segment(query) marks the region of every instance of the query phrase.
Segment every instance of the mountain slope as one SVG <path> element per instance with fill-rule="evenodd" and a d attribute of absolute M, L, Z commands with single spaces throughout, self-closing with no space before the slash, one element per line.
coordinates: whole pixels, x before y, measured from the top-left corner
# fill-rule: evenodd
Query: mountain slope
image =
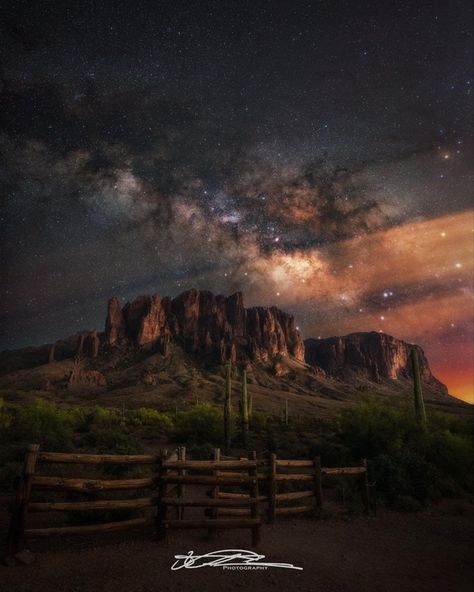
<path fill-rule="evenodd" d="M 292 316 L 275 307 L 244 307 L 242 294 L 238 292 L 228 297 L 191 289 L 173 299 L 156 295 L 139 297 L 124 306 L 115 298 L 109 300 L 104 332 L 86 331 L 44 346 L 0 353 L 0 394 L 9 397 L 13 392 L 35 389 L 70 400 L 99 399 L 101 403 L 158 406 L 170 408 L 197 400 L 221 402 L 223 392 L 223 363 L 230 359 L 239 367 L 246 367 L 256 407 L 271 411 L 281 410 L 284 399 L 288 399 L 291 410 L 299 413 L 314 412 L 325 414 L 359 399 L 364 392 L 384 396 L 411 396 L 412 382 L 408 353 L 413 346 L 419 353 L 426 399 L 449 404 L 446 387 L 432 375 L 422 349 L 381 333 L 357 333 L 342 337 L 301 340 Z M 240 390 L 239 375 L 235 375 L 235 388 Z"/>

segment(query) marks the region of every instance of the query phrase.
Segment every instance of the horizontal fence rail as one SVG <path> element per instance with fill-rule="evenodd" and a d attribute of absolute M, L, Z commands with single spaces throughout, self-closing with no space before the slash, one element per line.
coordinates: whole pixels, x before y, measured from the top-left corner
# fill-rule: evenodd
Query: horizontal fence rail
<path fill-rule="evenodd" d="M 72 453 L 40 452 L 37 456 L 37 462 L 57 463 L 78 464 L 151 464 L 155 463 L 159 460 L 159 456 L 155 455 L 106 455 L 94 454 Z"/>
<path fill-rule="evenodd" d="M 91 491 L 114 490 L 124 490 L 145 488 L 152 487 L 155 483 L 155 479 L 151 478 L 135 479 L 125 479 L 101 480 L 82 478 L 70 478 L 54 477 L 38 475 L 32 477 L 31 481 L 33 486 L 37 489 L 43 489 L 61 491 Z"/>

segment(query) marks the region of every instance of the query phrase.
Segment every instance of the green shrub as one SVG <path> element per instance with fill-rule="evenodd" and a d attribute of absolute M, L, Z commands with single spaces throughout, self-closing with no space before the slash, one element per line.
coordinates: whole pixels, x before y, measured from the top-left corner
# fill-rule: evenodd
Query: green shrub
<path fill-rule="evenodd" d="M 151 426 L 157 430 L 163 432 L 170 430 L 173 426 L 173 422 L 171 418 L 168 414 L 149 408 L 139 408 L 137 411 L 129 412 L 131 416 L 130 418 L 132 422 L 138 425 Z"/>
<path fill-rule="evenodd" d="M 435 431 L 428 434 L 426 458 L 438 467 L 443 474 L 453 479 L 467 489 L 473 489 L 474 469 L 474 447 L 469 437 L 463 434 L 453 433 L 448 429 L 440 431 Z"/>
<path fill-rule="evenodd" d="M 207 443 L 203 444 L 192 444 L 188 447 L 187 452 L 188 457 L 194 460 L 210 460 L 214 458 L 214 447 L 210 444 Z"/>
<path fill-rule="evenodd" d="M 12 415 L 8 408 L 3 399 L 0 399 L 0 434 L 6 434 L 9 429 L 12 422 Z"/>
<path fill-rule="evenodd" d="M 456 417 L 440 413 L 429 413 L 426 427 L 417 423 L 410 405 L 393 402 L 378 402 L 366 400 L 341 414 L 336 423 L 337 437 L 346 452 L 344 460 L 356 463 L 362 458 L 373 459 L 376 476 L 377 489 L 389 503 L 398 507 L 403 499 L 411 499 L 422 504 L 443 494 L 455 494 L 463 490 L 474 491 L 474 442 L 468 424 Z"/>
<path fill-rule="evenodd" d="M 110 427 L 94 426 L 86 436 L 84 443 L 87 450 L 101 454 L 143 454 L 143 446 L 137 435 L 131 432 L 124 427 Z"/>
<path fill-rule="evenodd" d="M 122 414 L 119 410 L 111 408 L 106 408 L 98 406 L 92 408 L 92 424 L 106 427 L 111 426 L 116 426 L 124 421 Z"/>
<path fill-rule="evenodd" d="M 194 405 L 189 411 L 181 412 L 178 415 L 175 424 L 174 436 L 176 440 L 196 444 L 208 444 L 219 446 L 223 444 L 224 437 L 223 410 L 218 407 L 205 403 Z M 238 415 L 235 411 L 232 416 L 233 422 L 233 431 L 235 434 L 235 423 Z"/>
<path fill-rule="evenodd" d="M 74 421 L 69 410 L 60 408 L 49 402 L 42 399 L 37 399 L 31 405 L 24 407 L 19 406 L 11 407 L 11 421 L 2 436 L 8 435 L 11 441 L 20 441 L 40 444 L 42 448 L 57 451 L 68 451 L 73 449 Z"/>
<path fill-rule="evenodd" d="M 361 402 L 341 415 L 338 421 L 338 432 L 340 440 L 351 450 L 356 459 L 373 457 L 379 454 L 395 454 L 400 452 L 420 431 L 411 409 L 393 403 L 389 404 L 367 400 Z"/>
<path fill-rule="evenodd" d="M 250 422 L 251 430 L 256 433 L 260 433 L 266 430 L 268 426 L 269 422 L 269 416 L 263 412 L 257 411 L 253 411 Z"/>

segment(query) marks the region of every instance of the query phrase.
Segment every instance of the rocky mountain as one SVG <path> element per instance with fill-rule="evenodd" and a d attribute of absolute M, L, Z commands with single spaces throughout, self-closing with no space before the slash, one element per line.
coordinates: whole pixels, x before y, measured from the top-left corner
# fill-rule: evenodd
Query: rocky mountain
<path fill-rule="evenodd" d="M 200 384 L 199 393 L 208 390 L 209 397 L 220 396 L 221 388 L 215 386 L 221 379 L 219 365 L 229 360 L 247 366 L 250 381 L 268 391 L 268 397 L 276 396 L 277 391 L 293 393 L 299 397 L 309 396 L 312 404 L 316 404 L 314 397 L 323 397 L 316 405 L 324 407 L 326 399 L 345 400 L 360 396 L 361 391 L 377 391 L 383 394 L 410 392 L 412 381 L 409 353 L 412 346 L 418 350 L 423 382 L 428 390 L 436 397 L 446 398 L 447 388 L 432 375 L 427 359 L 421 348 L 380 333 L 356 333 L 342 337 L 302 340 L 292 316 L 275 307 L 245 307 L 241 292 L 226 296 L 192 289 L 173 298 L 157 295 L 142 295 L 122 306 L 116 297 L 108 301 L 104 332 L 84 331 L 51 344 L 0 353 L 0 383 L 8 386 L 78 391 L 92 389 L 113 393 L 132 392 L 140 395 L 156 388 L 157 397 L 169 391 L 169 397 L 189 395 L 189 385 Z M 271 405 L 267 397 L 265 405 Z"/>
<path fill-rule="evenodd" d="M 193 289 L 181 294 L 175 298 L 142 295 L 122 306 L 117 298 L 111 298 L 108 303 L 104 334 L 93 331 L 84 331 L 52 344 L 1 353 L 0 368 L 12 370 L 78 357 L 89 359 L 116 349 L 122 350 L 131 349 L 168 356 L 171 343 L 179 345 L 188 353 L 204 356 L 210 361 L 220 363 L 230 360 L 234 362 L 267 362 L 277 356 L 286 356 L 304 362 L 304 344 L 295 326 L 294 317 L 275 307 L 244 307 L 242 292 L 237 292 L 227 297 Z"/>
<path fill-rule="evenodd" d="M 187 353 L 204 354 L 221 363 L 227 360 L 237 361 L 264 362 L 277 355 L 290 356 L 302 361 L 304 357 L 304 346 L 292 316 L 275 307 L 266 308 L 262 307 L 244 308 L 242 292 L 238 292 L 228 297 L 194 289 L 185 292 L 173 299 L 156 295 L 139 297 L 122 307 L 116 297 L 109 300 L 105 331 L 105 344 L 109 347 L 127 345 L 154 350 L 167 355 L 170 342 L 179 343 Z"/>
<path fill-rule="evenodd" d="M 362 378 L 371 382 L 380 383 L 384 381 L 412 377 L 412 372 L 410 358 L 410 349 L 415 348 L 418 353 L 419 364 L 423 382 L 446 392 L 446 387 L 434 377 L 430 369 L 428 361 L 421 347 L 407 343 L 384 333 L 372 332 L 359 332 L 344 336 L 321 339 L 305 339 L 305 361 L 313 367 L 324 371 L 328 376 L 335 377 L 344 381 L 351 381 Z"/>

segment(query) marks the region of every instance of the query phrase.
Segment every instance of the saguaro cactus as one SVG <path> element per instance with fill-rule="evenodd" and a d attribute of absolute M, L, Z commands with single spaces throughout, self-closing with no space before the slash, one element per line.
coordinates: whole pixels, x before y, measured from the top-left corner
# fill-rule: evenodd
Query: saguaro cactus
<path fill-rule="evenodd" d="M 249 432 L 249 415 L 248 402 L 247 379 L 247 374 L 245 368 L 242 371 L 242 388 L 240 405 L 241 413 L 242 431 L 244 443 L 246 447 L 248 446 Z"/>
<path fill-rule="evenodd" d="M 424 402 L 422 388 L 418 354 L 417 350 L 414 348 L 412 348 L 410 353 L 411 359 L 412 369 L 414 384 L 414 400 L 415 414 L 418 421 L 423 424 L 426 422 L 426 415 Z"/>
<path fill-rule="evenodd" d="M 230 360 L 226 366 L 225 400 L 224 403 L 224 432 L 225 446 L 227 451 L 231 450 L 230 449 L 231 443 L 231 425 L 232 405 L 231 401 L 232 389 L 232 364 Z"/>

